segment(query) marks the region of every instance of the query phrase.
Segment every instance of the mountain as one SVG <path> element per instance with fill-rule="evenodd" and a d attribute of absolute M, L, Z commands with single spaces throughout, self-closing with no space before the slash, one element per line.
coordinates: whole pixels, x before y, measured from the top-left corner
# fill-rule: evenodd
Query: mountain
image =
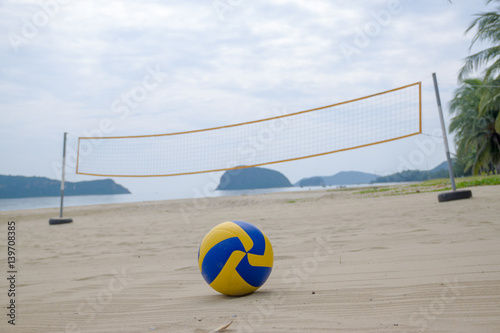
<path fill-rule="evenodd" d="M 448 163 L 449 162 L 445 161 L 443 162 L 434 168 L 429 171 L 433 172 L 437 172 L 443 170 L 448 171 Z"/>
<path fill-rule="evenodd" d="M 0 198 L 16 198 L 37 197 L 60 196 L 60 181 L 42 177 L 9 176 L 5 175 L 0 175 Z M 101 180 L 76 182 L 65 182 L 65 195 L 69 196 L 84 195 L 128 194 L 131 191 L 116 183 L 111 179 L 105 179 Z"/>
<path fill-rule="evenodd" d="M 292 186 L 289 180 L 281 173 L 277 171 L 258 167 L 251 168 L 246 168 L 226 171 L 222 176 L 219 184 L 216 190 L 231 190 L 254 189 L 290 187 Z"/>
<path fill-rule="evenodd" d="M 362 172 L 352 171 L 346 172 L 340 172 L 332 176 L 319 176 L 308 178 L 302 179 L 295 184 L 295 186 L 319 186 L 342 185 L 365 184 L 369 184 L 379 176 L 372 174 Z"/>
<path fill-rule="evenodd" d="M 353 171 L 346 172 L 340 172 L 332 176 L 322 178 L 325 180 L 326 185 L 344 185 L 363 184 L 371 183 L 370 182 L 378 177 L 378 175 L 368 173 Z"/>
<path fill-rule="evenodd" d="M 422 171 L 418 170 L 407 170 L 386 176 L 380 177 L 374 180 L 375 183 L 398 182 L 402 182 L 423 181 L 431 179 L 444 178 L 448 178 L 449 176 L 448 165 L 446 161 L 430 170 L 426 170 Z"/>
<path fill-rule="evenodd" d="M 316 177 L 306 178 L 302 179 L 294 185 L 297 186 L 303 187 L 314 186 L 326 186 L 325 179 L 324 181 L 323 177 L 317 176 Z"/>

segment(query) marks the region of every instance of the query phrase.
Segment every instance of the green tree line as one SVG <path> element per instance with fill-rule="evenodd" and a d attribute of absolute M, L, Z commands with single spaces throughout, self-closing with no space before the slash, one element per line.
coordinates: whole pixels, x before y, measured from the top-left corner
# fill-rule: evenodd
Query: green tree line
<path fill-rule="evenodd" d="M 491 46 L 467 57 L 458 77 L 459 85 L 449 105 L 449 111 L 453 117 L 449 127 L 449 132 L 455 134 L 456 151 L 455 166 L 459 174 L 465 174 L 500 173 L 500 44 L 500 0 L 486 0 L 487 5 L 495 6 L 492 11 L 476 14 L 475 18 L 466 31 L 466 33 L 476 31 L 469 49 L 481 42 Z"/>

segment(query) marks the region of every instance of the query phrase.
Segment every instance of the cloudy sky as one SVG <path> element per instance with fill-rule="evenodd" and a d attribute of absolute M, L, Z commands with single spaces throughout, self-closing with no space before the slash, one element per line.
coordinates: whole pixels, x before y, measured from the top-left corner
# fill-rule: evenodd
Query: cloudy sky
<path fill-rule="evenodd" d="M 341 171 L 355 170 L 386 175 L 406 168 L 425 169 L 434 167 L 445 159 L 443 146 L 436 137 L 440 129 L 431 76 L 436 71 L 440 83 L 443 103 L 447 103 L 456 87 L 457 73 L 467 55 L 473 34 L 463 35 L 475 14 L 487 10 L 484 0 L 414 0 L 275 0 L 261 1 L 239 0 L 102 1 L 86 0 L 1 0 L 0 5 L 0 129 L 1 174 L 60 177 L 54 166 L 61 161 L 63 132 L 69 132 L 71 146 L 78 136 L 113 135 L 136 135 L 187 131 L 248 121 L 273 116 L 277 110 L 293 112 L 335 103 L 421 81 L 423 85 L 423 129 L 425 134 L 396 142 L 302 161 L 275 165 L 270 168 L 281 171 L 293 182 L 313 175 L 331 175 Z M 156 179 L 116 179 L 133 191 L 171 189 L 186 183 L 201 188 L 220 174 Z M 127 108 L 118 108 L 137 86 L 147 93 L 139 99 L 128 101 Z M 76 174 L 72 169 L 67 180 L 76 181 L 90 179 Z"/>

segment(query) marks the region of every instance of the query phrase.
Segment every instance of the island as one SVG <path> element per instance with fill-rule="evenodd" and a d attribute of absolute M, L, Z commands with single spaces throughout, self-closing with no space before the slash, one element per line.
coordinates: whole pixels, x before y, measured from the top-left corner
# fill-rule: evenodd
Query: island
<path fill-rule="evenodd" d="M 0 199 L 13 198 L 43 197 L 60 196 L 61 192 L 60 190 L 61 184 L 60 180 L 55 180 L 44 177 L 30 177 L 22 176 L 0 175 Z M 65 182 L 65 195 L 70 196 L 89 195 L 130 194 L 128 189 L 116 183 L 111 179 L 98 180 L 75 182 Z"/>
<path fill-rule="evenodd" d="M 286 176 L 277 171 L 265 168 L 257 167 L 253 167 L 249 168 L 246 168 L 230 170 L 226 171 L 222 176 L 219 184 L 216 190 L 235 190 L 256 189 L 275 188 L 292 187 L 292 185 Z"/>
<path fill-rule="evenodd" d="M 314 177 L 306 178 L 302 179 L 295 184 L 295 186 L 305 187 L 316 186 L 321 186 L 325 187 L 326 185 L 325 180 L 320 176 L 316 176 Z"/>

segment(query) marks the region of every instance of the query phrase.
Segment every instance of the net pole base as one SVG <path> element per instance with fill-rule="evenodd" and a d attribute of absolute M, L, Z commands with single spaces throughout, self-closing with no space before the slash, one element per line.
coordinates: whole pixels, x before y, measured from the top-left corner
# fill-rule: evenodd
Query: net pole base
<path fill-rule="evenodd" d="M 71 218 L 67 218 L 57 217 L 55 218 L 50 218 L 49 220 L 49 224 L 52 225 L 57 225 L 71 223 L 73 222 L 73 219 Z"/>
<path fill-rule="evenodd" d="M 441 202 L 445 202 L 472 198 L 472 192 L 469 190 L 459 190 L 455 191 L 438 194 L 438 201 Z"/>

